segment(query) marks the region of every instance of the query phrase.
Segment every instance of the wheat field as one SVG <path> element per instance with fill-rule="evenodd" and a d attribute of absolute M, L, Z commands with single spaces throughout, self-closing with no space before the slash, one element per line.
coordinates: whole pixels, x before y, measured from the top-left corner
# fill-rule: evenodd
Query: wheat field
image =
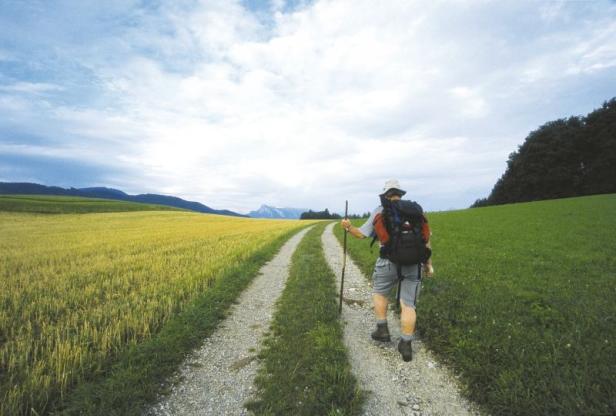
<path fill-rule="evenodd" d="M 64 394 L 84 377 L 100 372 L 116 354 L 154 334 L 189 301 L 204 291 L 229 267 L 245 260 L 270 241 L 304 224 L 298 221 L 246 219 L 181 212 L 139 212 L 45 215 L 0 212 L 0 402 L 0 414 L 31 413 L 32 406 L 39 407 L 55 396 Z"/>

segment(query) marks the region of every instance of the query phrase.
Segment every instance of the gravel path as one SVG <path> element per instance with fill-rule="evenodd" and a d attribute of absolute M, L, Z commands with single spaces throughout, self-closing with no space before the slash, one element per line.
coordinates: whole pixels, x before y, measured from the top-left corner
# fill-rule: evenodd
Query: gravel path
<path fill-rule="evenodd" d="M 181 382 L 174 386 L 170 395 L 145 413 L 151 415 L 244 415 L 249 413 L 242 405 L 252 396 L 253 382 L 258 366 L 256 356 L 263 334 L 268 329 L 274 310 L 274 304 L 284 288 L 289 272 L 291 257 L 299 242 L 308 230 L 304 228 L 285 243 L 278 254 L 261 268 L 259 274 L 240 296 L 237 304 L 233 305 L 228 316 L 211 336 L 206 339 L 202 347 L 188 358 L 182 366 L 179 375 Z"/>
<path fill-rule="evenodd" d="M 402 360 L 397 348 L 400 332 L 398 319 L 390 309 L 388 319 L 392 342 L 386 344 L 373 341 L 370 337 L 370 333 L 375 327 L 372 305 L 370 284 L 347 254 L 343 299 L 344 341 L 348 349 L 352 368 L 362 388 L 371 392 L 364 407 L 364 415 L 479 415 L 468 402 L 460 396 L 455 379 L 447 369 L 441 366 L 419 340 L 413 342 L 413 360 L 407 363 Z M 336 275 L 339 286 L 343 258 L 341 245 L 333 234 L 333 223 L 326 228 L 322 238 L 323 246 L 328 263 Z M 421 300 L 419 300 L 418 322 L 421 326 Z"/>

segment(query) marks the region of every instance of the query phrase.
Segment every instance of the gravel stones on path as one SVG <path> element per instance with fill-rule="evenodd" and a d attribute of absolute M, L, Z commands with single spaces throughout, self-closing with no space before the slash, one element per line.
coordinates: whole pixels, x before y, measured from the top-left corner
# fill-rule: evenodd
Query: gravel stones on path
<path fill-rule="evenodd" d="M 392 342 L 384 343 L 373 341 L 370 337 L 370 333 L 375 327 L 375 321 L 373 316 L 370 284 L 352 260 L 347 256 L 344 287 L 342 316 L 344 332 L 344 342 L 348 349 L 352 368 L 361 388 L 370 391 L 364 407 L 364 415 L 411 415 L 415 416 L 444 415 L 475 415 L 479 414 L 468 401 L 461 397 L 455 379 L 449 371 L 440 365 L 419 339 L 413 342 L 413 361 L 404 363 L 397 349 L 400 333 L 399 320 L 390 308 L 388 319 Z M 343 259 L 342 246 L 333 234 L 333 222 L 325 229 L 322 239 L 326 260 L 336 275 L 339 286 Z M 421 299 L 418 301 L 418 322 L 421 326 Z"/>
<path fill-rule="evenodd" d="M 174 386 L 170 394 L 148 411 L 147 415 L 244 415 L 248 413 L 243 404 L 253 395 L 253 381 L 258 368 L 257 353 L 264 333 L 268 330 L 274 310 L 275 303 L 284 288 L 288 275 L 292 255 L 300 241 L 308 230 L 304 229 L 288 240 L 274 258 L 263 266 L 258 275 L 238 299 L 237 304 L 232 306 L 227 317 L 213 334 L 205 340 L 201 348 L 193 353 L 180 368 L 179 373 L 180 382 Z"/>

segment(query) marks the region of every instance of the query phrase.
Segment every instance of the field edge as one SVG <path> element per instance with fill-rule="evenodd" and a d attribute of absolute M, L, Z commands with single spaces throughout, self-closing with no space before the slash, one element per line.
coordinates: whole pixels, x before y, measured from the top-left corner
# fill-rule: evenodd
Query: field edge
<path fill-rule="evenodd" d="M 54 415 L 119 415 L 140 413 L 168 392 L 175 381 L 173 377 L 178 367 L 184 360 L 186 355 L 199 346 L 216 328 L 226 315 L 229 308 L 257 274 L 263 264 L 272 259 L 286 241 L 293 235 L 311 224 L 306 224 L 285 233 L 262 248 L 245 261 L 227 270 L 223 275 L 216 279 L 214 285 L 201 296 L 195 299 L 180 313 L 168 321 L 159 333 L 148 340 L 135 346 L 120 354 L 114 362 L 109 364 L 106 372 L 77 385 L 62 399 L 54 405 L 50 413 Z"/>

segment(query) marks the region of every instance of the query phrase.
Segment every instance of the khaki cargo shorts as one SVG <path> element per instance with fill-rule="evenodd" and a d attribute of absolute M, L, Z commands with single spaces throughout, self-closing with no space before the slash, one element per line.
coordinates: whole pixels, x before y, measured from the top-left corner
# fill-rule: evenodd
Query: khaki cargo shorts
<path fill-rule="evenodd" d="M 384 296 L 388 296 L 392 289 L 398 285 L 398 281 L 397 266 L 388 260 L 379 257 L 376 262 L 373 274 L 373 293 L 379 294 Z M 402 266 L 402 274 L 404 278 L 402 281 L 400 298 L 405 305 L 416 309 L 416 304 L 421 288 L 421 282 L 418 275 L 419 271 L 418 265 L 412 265 L 408 266 Z"/>

